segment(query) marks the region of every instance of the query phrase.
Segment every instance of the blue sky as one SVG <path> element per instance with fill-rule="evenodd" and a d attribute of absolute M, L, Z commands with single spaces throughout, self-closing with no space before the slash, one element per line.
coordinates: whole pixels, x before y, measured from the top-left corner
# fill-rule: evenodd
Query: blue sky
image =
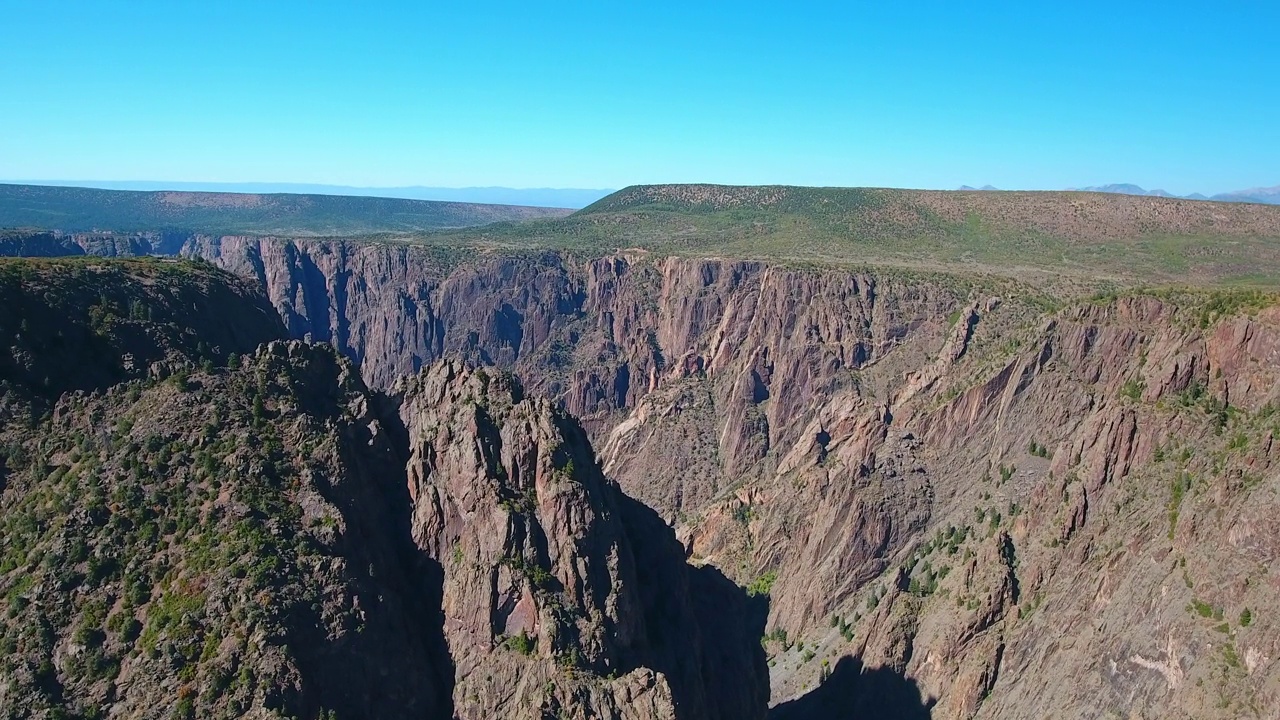
<path fill-rule="evenodd" d="M 952 188 L 964 184 L 1046 189 L 1114 182 L 1209 193 L 1280 183 L 1280 7 L 1276 2 L 816 2 L 345 2 L 270 0 L 251 2 L 0 0 L 0 178 L 306 182 L 363 185 L 619 187 L 642 182 L 778 183 Z"/>

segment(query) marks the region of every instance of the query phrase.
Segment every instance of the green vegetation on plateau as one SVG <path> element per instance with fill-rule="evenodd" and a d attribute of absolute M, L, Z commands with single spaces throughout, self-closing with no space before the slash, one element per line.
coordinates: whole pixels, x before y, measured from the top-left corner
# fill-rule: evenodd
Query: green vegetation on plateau
<path fill-rule="evenodd" d="M 630 187 L 563 219 L 508 223 L 401 239 L 435 246 L 530 250 L 569 250 L 585 254 L 631 249 L 656 253 L 826 264 L 886 265 L 930 270 L 987 272 L 1029 278 L 1065 278 L 1090 284 L 1236 284 L 1267 287 L 1280 286 L 1280 208 L 1260 205 L 1217 203 L 1079 192 L 951 192 L 856 188 L 749 187 L 680 185 Z"/>
<path fill-rule="evenodd" d="M 407 244 L 430 249 L 442 263 L 473 257 L 478 253 L 568 252 L 586 259 L 621 250 L 666 255 L 709 256 L 799 264 L 895 267 L 916 270 L 1009 275 L 1061 295 L 1089 294 L 1112 287 L 1163 285 L 1233 285 L 1267 288 L 1280 287 L 1280 207 L 1082 192 L 951 192 L 860 188 L 748 187 L 701 185 L 636 186 L 619 191 L 570 216 L 555 210 L 332 196 L 148 193 L 0 185 L 0 227 L 30 226 L 81 234 L 74 240 L 0 237 L 0 254 L 80 253 L 100 254 L 177 253 L 192 234 L 271 234 L 289 237 L 339 236 L 365 242 Z M 94 228 L 112 232 L 90 236 L 82 233 Z"/>
<path fill-rule="evenodd" d="M 565 215 L 569 211 L 544 208 L 366 197 L 315 195 L 126 191 L 80 188 L 0 184 L 0 227 L 23 227 L 69 231 L 174 231 L 222 234 L 257 234 L 349 236 L 383 232 L 411 232 L 478 225 L 494 222 Z"/>

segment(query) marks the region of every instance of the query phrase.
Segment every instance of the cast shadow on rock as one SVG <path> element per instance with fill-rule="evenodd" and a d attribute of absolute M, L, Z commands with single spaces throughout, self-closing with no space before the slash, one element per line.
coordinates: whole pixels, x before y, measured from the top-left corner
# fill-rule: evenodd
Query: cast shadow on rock
<path fill-rule="evenodd" d="M 314 607 L 302 609 L 289 618 L 289 645 L 295 647 L 302 676 L 300 695 L 275 701 L 278 706 L 299 708 L 303 717 L 314 717 L 326 709 L 342 717 L 376 717 L 390 720 L 429 717 L 451 717 L 455 669 L 443 634 L 443 566 L 417 547 L 412 537 L 407 473 L 408 433 L 385 396 L 369 394 L 384 435 L 380 440 L 365 427 L 352 427 L 342 447 L 347 474 L 331 478 L 316 476 L 316 490 L 339 511 L 346 529 L 334 543 L 343 562 L 340 583 L 351 589 L 360 611 L 360 630 L 334 637 L 325 632 L 327 619 Z M 344 407 L 335 395 L 326 406 L 334 413 Z M 319 418 L 325 406 L 320 403 L 314 410 Z"/>
<path fill-rule="evenodd" d="M 935 699 L 924 699 L 917 683 L 888 667 L 867 669 L 858 658 L 847 656 L 838 661 L 830 677 L 815 689 L 800 697 L 774 707 L 769 714 L 769 720 L 931 720 Z"/>

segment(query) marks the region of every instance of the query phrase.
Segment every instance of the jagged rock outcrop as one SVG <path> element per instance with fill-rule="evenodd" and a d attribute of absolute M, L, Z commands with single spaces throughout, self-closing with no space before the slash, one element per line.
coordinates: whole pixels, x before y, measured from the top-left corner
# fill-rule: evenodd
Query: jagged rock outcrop
<path fill-rule="evenodd" d="M 455 710 L 457 717 L 762 718 L 768 694 L 767 673 L 759 647 L 764 607 L 754 607 L 738 588 L 712 568 L 690 568 L 672 532 L 650 510 L 631 500 L 602 475 L 582 428 L 548 401 L 525 397 L 514 378 L 447 362 L 432 367 L 405 385 L 401 415 L 411 435 L 410 486 L 414 501 L 413 535 L 421 548 L 444 564 L 444 633 L 456 663 Z"/>
<path fill-rule="evenodd" d="M 965 286 L 944 278 L 889 272 L 794 269 L 753 262 L 649 257 L 646 253 L 623 253 L 585 261 L 564 255 L 474 257 L 463 263 L 439 250 L 405 245 L 264 238 L 192 236 L 180 250 L 260 283 L 294 337 L 330 343 L 357 362 L 372 386 L 383 388 L 445 356 L 516 371 L 532 392 L 551 396 L 582 420 L 600 446 L 607 468 L 632 494 L 669 517 L 696 510 L 741 479 L 769 469 L 809 429 L 818 400 L 862 385 L 861 370 L 880 363 L 913 368 L 923 347 L 967 298 Z M 884 382 L 872 392 L 891 393 L 891 384 Z M 967 315 L 955 328 L 968 328 L 973 319 Z"/>

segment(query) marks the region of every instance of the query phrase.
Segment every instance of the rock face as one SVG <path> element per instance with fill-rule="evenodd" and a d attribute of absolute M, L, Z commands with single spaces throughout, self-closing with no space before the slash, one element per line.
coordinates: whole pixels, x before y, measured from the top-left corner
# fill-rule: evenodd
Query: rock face
<path fill-rule="evenodd" d="M 456 664 L 455 711 L 458 718 L 573 716 L 615 718 L 762 718 L 768 697 L 767 669 L 758 642 L 764 623 L 764 607 L 753 608 L 739 588 L 712 568 L 690 568 L 672 533 L 651 510 L 630 499 L 602 475 L 581 427 L 546 400 L 526 398 L 514 379 L 447 362 L 431 368 L 405 385 L 401 415 L 411 435 L 410 487 L 414 502 L 413 533 L 418 545 L 445 564 L 443 603 L 445 635 Z"/>
<path fill-rule="evenodd" d="M 211 268 L 153 261 L 75 261 L 5 261 L 2 289 L 17 314 L 0 319 L 0 333 L 27 355 L 3 377 L 4 423 L 0 430 L 0 519 L 5 540 L 0 576 L 9 611 L 1 624 L 0 713 L 9 718 L 54 715 L 139 717 L 471 717 L 760 718 L 767 708 L 768 675 L 759 641 L 766 609 L 714 569 L 690 567 L 671 529 L 603 477 L 582 428 L 548 401 L 526 398 L 511 377 L 442 363 L 403 383 L 395 399 L 368 390 L 351 363 L 326 346 L 280 341 L 284 329 L 250 288 Z M 47 338 L 75 339 L 83 324 L 97 340 L 82 369 L 55 364 L 66 347 Z M 38 297 L 64 316 L 46 328 L 30 329 Z M 197 329 L 211 349 L 185 341 Z M 133 310 L 111 320 L 117 303 Z M 47 382 L 34 368 L 55 370 Z"/>
<path fill-rule="evenodd" d="M 1273 296 L 1245 291 L 1140 293 L 1061 302 L 1011 280 L 614 253 L 602 257 L 477 255 L 464 260 L 420 247 L 244 238 L 193 238 L 182 249 L 260 283 L 292 335 L 325 341 L 360 362 L 371 383 L 400 397 L 414 544 L 439 563 L 443 642 L 456 664 L 450 696 L 460 717 L 560 711 L 623 717 L 639 712 L 750 714 L 756 686 L 733 696 L 707 668 L 731 668 L 730 677 L 756 677 L 758 658 L 735 652 L 754 607 L 719 579 L 712 567 L 769 601 L 764 634 L 777 717 L 839 717 L 853 711 L 933 718 L 1132 717 L 1270 717 L 1280 706 L 1280 627 L 1267 609 L 1280 585 L 1280 477 L 1273 458 L 1280 394 L 1280 316 Z M 456 362 L 514 370 L 533 401 L 506 374 L 467 370 Z M 657 517 L 620 494 L 617 487 L 654 508 Z M 688 643 L 673 653 L 668 626 Z M 659 517 L 675 525 L 681 549 Z"/>
<path fill-rule="evenodd" d="M 916 681 L 934 717 L 1031 717 L 1063 712 L 1090 715 L 1183 712 L 1230 717 L 1276 706 L 1279 648 L 1272 623 L 1255 619 L 1274 583 L 1267 548 L 1277 544 L 1271 525 L 1255 520 L 1275 508 L 1268 404 L 1275 399 L 1270 301 L 1236 293 L 1132 297 L 1047 311 L 1032 290 L 1005 282 L 884 271 L 798 270 L 756 263 L 617 255 L 579 262 L 560 256 L 481 258 L 450 267 L 427 263 L 418 250 L 330 247 L 324 285 L 268 280 L 274 302 L 313 286 L 326 327 L 361 326 L 340 336 L 372 372 L 450 355 L 507 367 L 578 415 L 600 446 L 605 472 L 672 521 L 692 553 L 744 584 L 769 589 L 773 698 L 794 712 L 807 692 L 845 657 Z M 396 355 L 396 332 L 426 339 L 407 355 Z M 382 261 L 391 263 L 385 282 L 355 281 Z M 1064 670 L 1077 681 L 1045 684 L 1030 678 L 1057 677 Z M 359 291 L 334 294 L 329 277 Z M 268 267 L 307 267 L 301 259 Z"/>
<path fill-rule="evenodd" d="M 770 449 L 793 444 L 809 420 L 814 398 L 838 394 L 857 385 L 859 369 L 879 362 L 916 328 L 932 331 L 962 302 L 957 289 L 924 276 L 784 269 L 751 262 L 667 259 L 622 254 L 580 263 L 559 255 L 484 258 L 450 268 L 425 249 L 337 242 L 309 242 L 227 237 L 193 240 L 183 250 L 243 276 L 257 278 L 295 336 L 331 343 L 360 363 L 371 383 L 381 388 L 443 356 L 514 370 L 533 391 L 553 397 L 583 422 L 601 444 L 607 467 L 637 497 L 668 515 L 697 508 L 771 456 Z M 677 465 L 652 454 L 672 448 L 683 456 Z M 622 422 L 632 410 L 655 422 Z M 721 462 L 704 462 L 713 453 Z"/>
<path fill-rule="evenodd" d="M 885 415 L 852 433 L 830 432 L 825 444 L 798 449 L 790 472 L 752 482 L 686 531 L 695 548 L 738 544 L 749 565 L 775 569 L 771 631 L 789 640 L 769 643 L 775 666 L 773 696 L 790 713 L 807 704 L 803 685 L 820 680 L 841 657 L 892 670 L 917 682 L 934 718 L 1081 716 L 1265 717 L 1277 707 L 1277 628 L 1253 619 L 1279 582 L 1269 549 L 1280 537 L 1261 516 L 1276 512 L 1276 475 L 1272 458 L 1280 312 L 1264 297 L 1240 294 L 1129 297 L 1068 307 L 1035 324 L 1000 330 L 996 311 L 980 313 L 966 352 L 957 358 L 951 336 L 938 344 L 948 370 L 906 374 Z M 831 582 L 823 573 L 862 567 L 860 557 L 885 569 L 873 581 Z M 838 499 L 841 488 L 871 481 L 886 494 L 853 489 L 854 501 Z M 745 529 L 725 530 L 750 502 Z M 832 525 L 821 518 L 838 510 L 850 515 Z M 844 537 L 830 530 L 860 525 L 866 528 Z M 919 377 L 936 377 L 934 389 L 920 390 Z M 791 646 L 797 637 L 807 645 L 808 659 Z"/>

